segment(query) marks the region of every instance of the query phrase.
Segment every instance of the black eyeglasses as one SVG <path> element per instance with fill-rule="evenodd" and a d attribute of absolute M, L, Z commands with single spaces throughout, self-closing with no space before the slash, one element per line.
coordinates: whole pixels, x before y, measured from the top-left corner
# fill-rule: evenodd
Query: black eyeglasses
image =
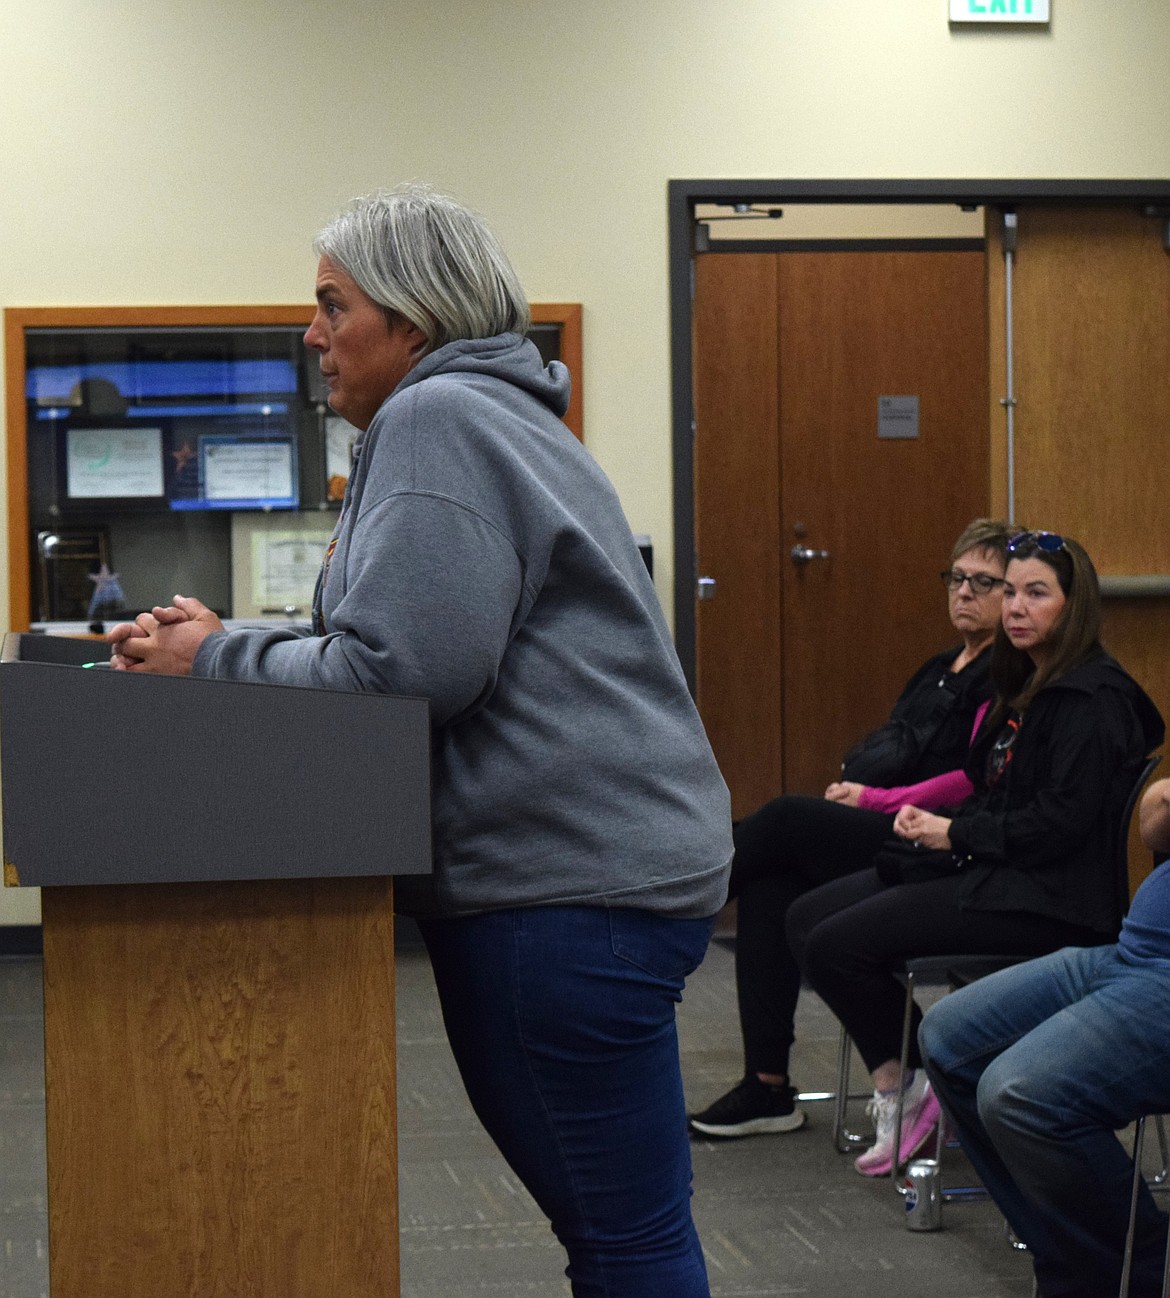
<path fill-rule="evenodd" d="M 1045 531 L 1023 531 L 1010 538 L 1007 544 L 1007 550 L 1009 554 L 1014 554 L 1021 550 L 1031 549 L 1038 550 L 1048 553 L 1054 553 L 1067 548 L 1064 538 L 1058 534 Z"/>
<path fill-rule="evenodd" d="M 1004 579 L 981 573 L 966 574 L 956 570 L 946 570 L 940 573 L 940 578 L 950 591 L 955 592 L 960 591 L 964 583 L 968 583 L 973 594 L 984 595 L 1004 584 Z"/>

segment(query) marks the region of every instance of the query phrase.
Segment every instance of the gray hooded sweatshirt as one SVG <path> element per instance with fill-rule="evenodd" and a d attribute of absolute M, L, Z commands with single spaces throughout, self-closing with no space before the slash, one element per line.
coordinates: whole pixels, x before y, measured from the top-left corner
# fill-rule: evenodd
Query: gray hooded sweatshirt
<path fill-rule="evenodd" d="M 513 333 L 453 342 L 424 357 L 382 405 L 361 443 L 318 589 L 318 632 L 240 630 L 209 635 L 196 655 L 194 673 L 209 677 L 421 696 L 430 701 L 434 874 L 397 880 L 397 907 L 410 915 L 456 915 L 530 904 L 629 905 L 680 918 L 711 915 L 725 900 L 731 849 L 729 797 L 684 679 L 651 581 L 610 482 L 560 419 L 568 405 L 569 375 L 559 362 L 544 368 L 535 345 Z"/>

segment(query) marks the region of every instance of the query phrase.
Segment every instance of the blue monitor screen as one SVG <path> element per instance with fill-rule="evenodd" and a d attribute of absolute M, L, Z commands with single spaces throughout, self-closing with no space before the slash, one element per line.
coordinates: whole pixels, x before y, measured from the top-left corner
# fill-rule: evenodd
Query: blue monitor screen
<path fill-rule="evenodd" d="M 227 402 L 236 400 L 243 394 L 288 395 L 297 392 L 296 369 L 289 360 L 106 361 L 69 365 L 33 365 L 26 375 L 26 395 L 41 407 L 72 404 L 84 380 L 102 380 L 116 388 L 132 413 L 135 406 L 164 400 L 173 401 L 183 398 L 201 398 Z"/>
<path fill-rule="evenodd" d="M 196 434 L 178 438 L 172 450 L 172 475 L 167 499 L 173 510 L 254 509 L 295 509 L 299 502 L 296 440 L 289 434 L 274 435 L 243 430 L 237 432 Z"/>

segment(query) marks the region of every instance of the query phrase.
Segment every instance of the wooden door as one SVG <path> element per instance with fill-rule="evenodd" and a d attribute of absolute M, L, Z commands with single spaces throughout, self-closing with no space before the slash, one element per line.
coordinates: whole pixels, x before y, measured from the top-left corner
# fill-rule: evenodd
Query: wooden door
<path fill-rule="evenodd" d="M 714 752 L 732 793 L 733 816 L 740 818 L 778 792 L 781 782 L 781 691 L 777 284 L 776 255 L 747 253 L 703 256 L 697 260 L 694 308 L 695 524 L 697 571 L 716 584 L 696 606 L 696 695 Z"/>
<path fill-rule="evenodd" d="M 818 251 L 707 254 L 697 260 L 695 301 L 696 533 L 699 573 L 715 580 L 714 596 L 697 604 L 697 689 L 699 705 L 733 797 L 733 815 L 743 816 L 779 791 L 819 793 L 836 772 L 844 749 L 884 717 L 912 668 L 948 640 L 944 593 L 937 577 L 955 536 L 971 518 L 986 511 L 988 495 L 986 296 L 982 251 Z M 917 437 L 879 438 L 879 398 L 917 397 Z M 828 557 L 794 562 L 793 546 L 828 552 Z"/>
<path fill-rule="evenodd" d="M 1165 525 L 1170 479 L 1167 431 L 1170 426 L 1170 258 L 1161 244 L 1165 222 L 1134 208 L 1022 208 L 1014 267 L 1014 304 L 1016 515 L 1026 525 L 1074 536 L 1086 546 L 1109 593 L 1112 579 L 1143 578 L 1164 592 L 1170 575 L 1170 530 Z M 1126 597 L 1107 593 L 1104 605 L 1104 643 L 1149 692 L 1166 718 L 1170 718 L 1170 598 L 1166 594 Z M 1003 393 L 1003 297 L 1001 273 L 992 274 L 992 428 L 996 430 L 993 507 L 1006 508 L 1003 417 L 995 399 Z M 1135 827 L 1131 840 L 1131 883 L 1136 884 L 1151 868 L 1150 854 L 1140 847 Z M 998 245 L 991 250 L 991 266 L 1003 264 Z M 1165 757 L 1157 775 L 1170 774 Z"/>

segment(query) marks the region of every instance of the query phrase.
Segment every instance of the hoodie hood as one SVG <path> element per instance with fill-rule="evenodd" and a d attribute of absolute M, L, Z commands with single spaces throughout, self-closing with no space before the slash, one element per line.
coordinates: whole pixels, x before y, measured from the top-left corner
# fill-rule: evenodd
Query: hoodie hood
<path fill-rule="evenodd" d="M 1165 732 L 1163 719 L 1152 699 L 1112 656 L 1103 651 L 1046 686 L 1041 692 L 1064 689 L 1090 694 L 1100 689 L 1113 689 L 1121 691 L 1129 697 L 1145 738 L 1147 754 L 1162 744 Z"/>
<path fill-rule="evenodd" d="M 395 395 L 430 377 L 454 374 L 477 375 L 503 380 L 529 393 L 544 404 L 560 419 L 569 407 L 571 384 L 568 368 L 558 360 L 545 365 L 539 351 L 531 340 L 516 333 L 504 333 L 488 338 L 455 340 L 429 353 L 408 373 L 395 390 Z"/>

